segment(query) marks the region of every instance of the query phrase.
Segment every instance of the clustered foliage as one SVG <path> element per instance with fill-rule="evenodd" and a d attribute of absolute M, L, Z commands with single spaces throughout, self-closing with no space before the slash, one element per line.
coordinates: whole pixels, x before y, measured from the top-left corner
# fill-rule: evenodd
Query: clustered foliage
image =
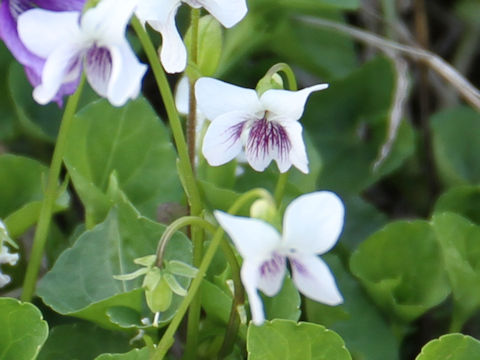
<path fill-rule="evenodd" d="M 32 0 L 0 0 L 0 303 L 0 360 L 96 359 L 101 360 L 191 359 L 480 360 L 480 151 L 480 74 L 474 66 L 480 59 L 480 1 L 310 0 Z"/>

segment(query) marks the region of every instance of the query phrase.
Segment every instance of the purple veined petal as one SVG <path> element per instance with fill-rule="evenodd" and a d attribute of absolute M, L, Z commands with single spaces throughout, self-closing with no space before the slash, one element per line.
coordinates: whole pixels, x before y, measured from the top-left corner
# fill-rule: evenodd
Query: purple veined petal
<path fill-rule="evenodd" d="M 249 114 L 237 111 L 232 111 L 216 118 L 209 126 L 203 140 L 202 151 L 203 154 L 208 163 L 213 166 L 218 166 L 227 163 L 236 157 L 242 151 L 242 143 L 241 139 L 244 127 L 248 121 Z"/>
<path fill-rule="evenodd" d="M 244 18 L 248 11 L 247 7 L 246 0 L 193 0 L 200 4 L 225 27 L 229 28 L 235 25 Z"/>
<path fill-rule="evenodd" d="M 135 54 L 126 40 L 124 40 L 119 46 L 111 47 L 110 49 L 112 60 L 111 76 L 108 85 L 107 96 L 112 105 L 117 106 L 121 106 L 129 100 L 137 97 L 141 89 L 142 79 L 147 70 L 147 66 L 139 62 Z"/>
<path fill-rule="evenodd" d="M 245 260 L 242 265 L 241 272 L 241 279 L 248 297 L 252 318 L 253 323 L 258 326 L 263 324 L 265 318 L 263 306 L 261 298 L 257 291 L 258 273 L 258 263 Z"/>
<path fill-rule="evenodd" d="M 260 219 L 235 216 L 216 210 L 218 211 L 214 211 L 214 216 L 225 231 L 229 235 L 239 252 L 245 261 L 255 262 L 259 265 L 271 258 L 271 254 L 274 253 L 280 244 L 280 235 L 274 227 Z"/>
<path fill-rule="evenodd" d="M 271 257 L 265 260 L 260 264 L 258 268 L 259 276 L 257 286 L 258 289 L 262 290 L 265 294 L 269 296 L 273 296 L 277 294 L 280 290 L 282 286 L 286 270 L 286 258 L 276 252 L 271 253 Z"/>
<path fill-rule="evenodd" d="M 0 5 L 0 37 L 12 54 L 20 64 L 31 68 L 31 71 L 34 71 L 40 74 L 44 64 L 44 60 L 34 54 L 29 50 L 26 47 L 20 39 L 17 30 L 17 24 L 16 19 L 12 15 L 10 7 L 13 2 L 10 0 L 3 0 Z"/>
<path fill-rule="evenodd" d="M 42 75 L 42 83 L 35 88 L 33 94 L 34 99 L 40 104 L 45 104 L 55 99 L 62 85 L 72 83 L 77 81 L 81 74 L 82 68 L 82 53 L 78 52 L 78 49 L 67 46 L 63 46 L 54 51 L 47 59 Z"/>
<path fill-rule="evenodd" d="M 276 89 L 267 90 L 261 97 L 260 100 L 266 110 L 270 111 L 274 114 L 283 118 L 290 119 L 293 121 L 299 120 L 303 113 L 306 101 L 310 94 L 315 91 L 319 91 L 327 88 L 328 84 L 320 84 L 297 91 L 280 90 Z"/>
<path fill-rule="evenodd" d="M 289 257 L 291 265 L 293 281 L 299 291 L 306 296 L 318 302 L 333 306 L 339 305 L 343 302 L 343 298 L 338 289 L 334 277 L 326 263 L 315 255 L 308 255 L 300 256 L 294 255 Z"/>
<path fill-rule="evenodd" d="M 273 121 L 269 121 L 265 116 L 262 119 L 256 120 L 252 123 L 248 133 L 247 142 L 245 146 L 245 151 L 249 164 L 257 171 L 264 171 L 273 159 L 277 160 L 281 172 L 287 171 L 291 164 L 289 160 L 289 155 L 292 145 L 287 132 L 282 125 Z"/>
<path fill-rule="evenodd" d="M 204 77 L 197 80 L 195 87 L 195 94 L 198 106 L 208 119 L 212 121 L 219 116 L 232 111 L 239 111 L 249 113 L 252 118 L 258 114 L 263 114 L 263 109 L 257 95 L 255 90 L 245 88 L 230 84 L 213 78 Z"/>
<path fill-rule="evenodd" d="M 292 249 L 297 252 L 303 254 L 321 254 L 331 249 L 336 243 L 342 230 L 344 221 L 344 207 L 342 202 L 336 194 L 328 191 L 320 191 L 303 195 L 291 202 L 285 211 L 283 225 L 283 236 L 282 240 L 285 248 Z"/>
<path fill-rule="evenodd" d="M 112 55 L 110 51 L 107 47 L 100 47 L 94 44 L 86 51 L 84 60 L 86 76 L 90 85 L 97 93 L 103 97 L 107 97 L 109 83 L 112 72 Z"/>

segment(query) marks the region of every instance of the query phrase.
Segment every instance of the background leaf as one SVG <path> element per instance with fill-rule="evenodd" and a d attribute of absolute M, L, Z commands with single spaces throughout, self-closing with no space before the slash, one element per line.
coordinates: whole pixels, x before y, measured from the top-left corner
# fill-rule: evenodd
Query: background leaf
<path fill-rule="evenodd" d="M 148 217 L 155 218 L 157 206 L 163 202 L 181 200 L 181 188 L 177 174 L 175 162 L 176 157 L 167 131 L 145 99 L 140 98 L 120 108 L 114 108 L 105 100 L 98 101 L 86 107 L 75 118 L 72 125 L 71 134 L 76 134 L 69 139 L 65 160 L 74 185 L 89 215 L 93 217 L 96 223 L 102 221 L 111 205 L 106 194 L 112 172 L 115 172 L 119 187 L 124 191 L 135 207 Z"/>
<path fill-rule="evenodd" d="M 270 322 L 268 321 L 261 326 L 250 325 L 247 334 L 247 348 L 250 360 L 302 359 L 308 360 L 312 359 L 325 360 L 351 360 L 351 357 L 342 340 L 336 333 L 319 325 L 308 323 L 297 323 L 293 321 L 283 320 L 274 320 Z"/>
<path fill-rule="evenodd" d="M 34 360 L 48 336 L 48 325 L 42 318 L 41 312 L 33 305 L 29 303 L 23 303 L 15 299 L 9 298 L 0 298 L 0 333 L 0 358 L 3 360 Z"/>
<path fill-rule="evenodd" d="M 442 336 L 438 339 L 432 340 L 423 347 L 421 353 L 416 358 L 416 360 L 471 360 L 480 358 L 480 342 L 472 337 L 457 333 L 455 334 L 450 334 Z"/>
<path fill-rule="evenodd" d="M 389 224 L 363 242 L 352 255 L 350 261 L 350 267 L 353 274 L 359 279 L 375 302 L 390 314 L 403 321 L 410 322 L 428 310 L 442 302 L 451 291 L 448 283 L 440 250 L 433 230 L 428 222 L 419 220 L 409 222 L 405 221 L 399 221 Z"/>
<path fill-rule="evenodd" d="M 131 308 L 139 313 L 144 313 L 143 291 L 140 278 L 130 281 L 115 280 L 112 276 L 133 272 L 139 267 L 133 263 L 133 259 L 155 253 L 157 243 L 166 227 L 143 217 L 128 203 L 124 202 L 114 207 L 105 221 L 93 229 L 82 234 L 71 248 L 62 253 L 53 267 L 41 280 L 37 292 L 44 302 L 57 312 L 76 316 L 93 321 L 107 327 L 118 328 L 116 324 L 112 323 L 107 313 L 108 309 L 115 306 L 123 306 Z M 183 234 L 177 233 L 168 245 L 165 257 L 191 263 L 191 244 Z M 165 322 L 173 315 L 181 298 L 175 295 L 169 310 L 162 314 L 159 322 Z M 185 278 L 178 280 L 186 287 Z"/>
<path fill-rule="evenodd" d="M 39 355 L 38 360 L 90 360 L 104 352 L 117 352 L 128 351 L 130 347 L 128 346 L 129 336 L 125 334 L 117 333 L 100 328 L 92 324 L 84 323 L 74 323 L 76 324 L 59 325 L 52 329 L 47 341 Z"/>

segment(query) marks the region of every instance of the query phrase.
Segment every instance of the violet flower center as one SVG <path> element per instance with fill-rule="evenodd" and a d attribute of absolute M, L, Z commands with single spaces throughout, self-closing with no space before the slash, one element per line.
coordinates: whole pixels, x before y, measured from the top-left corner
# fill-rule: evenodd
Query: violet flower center
<path fill-rule="evenodd" d="M 18 18 L 23 12 L 33 8 L 33 5 L 31 1 L 23 0 L 6 0 L 4 1 L 9 1 L 8 4 L 10 13 L 16 22 Z"/>
<path fill-rule="evenodd" d="M 287 158 L 292 146 L 290 140 L 286 131 L 282 125 L 274 121 L 269 121 L 265 115 L 262 119 L 254 121 L 251 127 L 247 142 L 247 147 L 250 152 L 254 154 L 257 158 L 261 157 L 265 157 L 271 152 L 277 152 L 279 160 Z"/>

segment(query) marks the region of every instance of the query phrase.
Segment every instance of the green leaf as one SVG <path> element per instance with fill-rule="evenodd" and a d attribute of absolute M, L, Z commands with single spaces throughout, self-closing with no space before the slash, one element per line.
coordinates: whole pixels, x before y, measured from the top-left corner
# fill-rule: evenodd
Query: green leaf
<path fill-rule="evenodd" d="M 289 275 L 286 275 L 283 286 L 278 294 L 273 297 L 269 297 L 264 295 L 262 296 L 264 305 L 266 319 L 272 320 L 277 319 L 283 319 L 296 321 L 300 318 L 301 310 L 300 312 L 301 299 L 299 293 Z"/>
<path fill-rule="evenodd" d="M 480 225 L 480 186 L 476 185 L 473 186 L 469 185 L 464 185 L 451 188 L 440 196 L 435 205 L 434 209 L 434 213 L 451 212 L 457 213 Z"/>
<path fill-rule="evenodd" d="M 442 257 L 433 229 L 428 222 L 419 220 L 417 221 L 399 221 L 391 223 L 372 235 L 359 246 L 350 258 L 350 268 L 353 274 L 358 277 L 376 303 L 397 319 L 407 322 L 411 321 L 442 302 L 448 295 L 450 291 Z"/>
<path fill-rule="evenodd" d="M 139 349 L 135 349 L 127 353 L 123 354 L 103 354 L 95 358 L 95 360 L 149 360 L 150 358 L 150 351 L 151 350 L 146 347 L 145 348 Z"/>
<path fill-rule="evenodd" d="M 48 336 L 48 324 L 43 320 L 41 312 L 33 305 L 29 303 L 23 303 L 15 299 L 9 298 L 0 298 L 0 337 L 0 358 L 3 360 L 34 360 Z"/>
<path fill-rule="evenodd" d="M 222 50 L 222 31 L 220 23 L 215 18 L 210 15 L 206 15 L 199 20 L 198 37 L 198 57 L 196 65 L 200 71 L 201 76 L 213 76 L 218 66 Z M 184 40 L 189 53 L 189 60 L 191 56 L 190 52 L 191 46 L 191 28 L 189 28 L 186 33 Z"/>
<path fill-rule="evenodd" d="M 308 321 L 324 325 L 339 334 L 344 340 L 354 359 L 377 360 L 399 360 L 399 344 L 392 331 L 377 307 L 373 304 L 365 293 L 356 279 L 346 271 L 339 258 L 328 254 L 324 257 L 335 276 L 336 281 L 344 298 L 344 303 L 333 307 L 316 302 L 307 298 L 305 304 Z"/>
<path fill-rule="evenodd" d="M 353 42 L 351 38 L 334 31 L 316 28 L 297 19 L 291 17 L 291 12 L 287 10 L 282 15 L 282 21 L 276 21 L 276 30 L 272 35 L 267 44 L 282 60 L 290 64 L 295 65 L 320 77 L 327 82 L 347 76 L 359 66 Z M 325 8 L 321 7 L 321 1 L 308 1 L 317 8 L 307 11 L 309 15 L 318 15 L 324 18 L 341 23 L 345 21 L 342 13 L 338 11 L 314 11 Z M 290 3 L 290 7 L 295 7 L 295 1 L 287 0 L 284 4 Z M 278 9 L 278 0 L 276 0 L 270 9 Z"/>
<path fill-rule="evenodd" d="M 129 339 L 128 335 L 103 329 L 91 324 L 85 323 L 74 323 L 76 324 L 60 325 L 53 328 L 48 339 L 39 355 L 38 360 L 73 360 L 90 360 L 105 352 L 121 352 L 128 351 L 130 347 L 128 343 Z"/>
<path fill-rule="evenodd" d="M 129 203 L 120 203 L 111 210 L 106 220 L 93 229 L 82 234 L 71 248 L 62 253 L 53 267 L 40 281 L 37 292 L 44 302 L 57 312 L 75 316 L 93 321 L 103 326 L 116 328 L 106 313 L 109 308 L 115 306 L 125 306 L 143 314 L 144 308 L 144 292 L 141 287 L 142 279 L 138 278 L 131 281 L 117 281 L 112 276 L 133 272 L 139 268 L 134 263 L 134 259 L 155 253 L 157 243 L 166 227 L 141 216 Z M 167 260 L 175 259 L 191 264 L 191 244 L 183 234 L 177 233 L 168 244 L 165 256 Z M 161 316 L 160 323 L 168 321 L 175 312 L 178 305 L 182 298 L 174 295 L 172 306 Z M 188 279 L 180 278 L 182 285 L 186 286 Z"/>
<path fill-rule="evenodd" d="M 89 105 L 76 116 L 72 124 L 71 133 L 75 135 L 69 139 L 65 157 L 66 163 L 74 185 L 87 211 L 87 216 L 91 216 L 95 223 L 102 221 L 111 205 L 107 192 L 112 173 L 116 174 L 118 185 L 137 208 L 148 217 L 155 218 L 157 206 L 162 202 L 179 201 L 182 193 L 176 170 L 175 160 L 176 156 L 166 129 L 146 100 L 141 98 L 130 102 L 126 106 L 119 108 L 112 107 L 107 100 L 102 100 Z"/>
<path fill-rule="evenodd" d="M 247 338 L 247 348 L 249 356 L 249 360 L 275 360 L 279 359 L 326 360 L 351 360 L 351 357 L 340 336 L 322 326 L 310 323 L 297 323 L 293 321 L 284 320 L 267 321 L 263 326 L 250 325 L 248 329 Z"/>
<path fill-rule="evenodd" d="M 301 121 L 312 137 L 323 161 L 323 167 L 319 179 L 318 186 L 322 188 L 328 188 L 347 194 L 356 194 L 400 166 L 405 159 L 413 153 L 414 147 L 414 136 L 412 127 L 405 121 L 400 125 L 392 150 L 380 167 L 374 170 L 373 166 L 378 156 L 380 147 L 384 143 L 387 132 L 394 86 L 395 75 L 391 62 L 384 58 L 376 58 L 354 72 L 346 78 L 334 82 L 330 88 L 316 94 L 312 94 L 306 106 L 304 116 Z"/>
<path fill-rule="evenodd" d="M 0 181 L 0 218 L 4 218 L 11 237 L 16 238 L 22 234 L 37 221 L 43 197 L 43 189 L 44 179 L 48 169 L 42 164 L 30 158 L 8 154 L 0 155 L 0 174 L 2 174 Z M 65 210 L 68 206 L 69 202 L 69 196 L 67 192 L 63 192 L 58 198 L 53 211 Z"/>
<path fill-rule="evenodd" d="M 470 336 L 457 333 L 442 336 L 439 338 L 431 341 L 422 348 L 421 353 L 416 358 L 416 360 L 471 360 L 480 358 L 480 342 Z"/>
<path fill-rule="evenodd" d="M 441 247 L 447 273 L 449 277 L 452 290 L 455 301 L 463 318 L 463 321 L 467 320 L 480 305 L 480 226 L 476 225 L 459 215 L 452 213 L 443 213 L 434 215 L 432 222 L 434 228 Z"/>
<path fill-rule="evenodd" d="M 480 143 L 478 140 L 480 137 L 480 114 L 472 109 L 465 107 L 457 107 L 440 112 L 434 115 L 431 119 L 433 135 L 433 141 L 435 160 L 441 176 L 444 181 L 448 184 L 455 184 L 480 183 Z"/>

